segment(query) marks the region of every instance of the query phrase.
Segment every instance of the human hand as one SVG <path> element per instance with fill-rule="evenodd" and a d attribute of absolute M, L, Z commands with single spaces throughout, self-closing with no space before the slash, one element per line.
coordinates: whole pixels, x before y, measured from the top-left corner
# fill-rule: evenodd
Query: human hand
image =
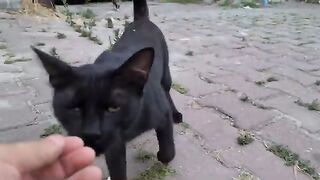
<path fill-rule="evenodd" d="M 95 153 L 90 147 L 84 147 L 83 141 L 77 137 L 65 137 L 58 135 L 53 135 L 42 140 L 31 142 L 25 142 L 13 144 L 3 145 L 0 144 L 0 180 L 66 180 L 64 179 L 73 180 L 102 180 L 102 172 L 98 167 L 91 165 L 94 161 Z"/>

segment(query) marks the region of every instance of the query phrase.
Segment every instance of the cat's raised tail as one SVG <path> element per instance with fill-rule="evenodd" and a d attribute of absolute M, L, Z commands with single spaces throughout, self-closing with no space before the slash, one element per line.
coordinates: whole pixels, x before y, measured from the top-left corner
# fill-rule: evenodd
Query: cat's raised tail
<path fill-rule="evenodd" d="M 133 0 L 134 12 L 134 19 L 135 21 L 141 19 L 149 19 L 149 11 L 148 6 L 146 0 Z"/>

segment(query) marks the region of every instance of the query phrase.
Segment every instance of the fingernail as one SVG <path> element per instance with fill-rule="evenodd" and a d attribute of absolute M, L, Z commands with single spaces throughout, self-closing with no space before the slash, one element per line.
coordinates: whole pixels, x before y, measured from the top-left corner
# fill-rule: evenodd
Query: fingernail
<path fill-rule="evenodd" d="M 64 137 L 60 135 L 52 135 L 48 137 L 47 140 L 49 140 L 56 144 L 56 145 L 60 146 L 64 146 L 65 142 Z"/>

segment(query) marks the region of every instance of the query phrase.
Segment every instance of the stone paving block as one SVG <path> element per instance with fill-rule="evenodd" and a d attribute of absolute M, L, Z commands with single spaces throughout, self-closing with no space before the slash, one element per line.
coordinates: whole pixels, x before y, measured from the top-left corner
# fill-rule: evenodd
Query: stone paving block
<path fill-rule="evenodd" d="M 48 102 L 52 100 L 53 94 L 53 90 L 51 86 L 47 77 L 43 77 L 45 78 L 39 78 L 24 80 L 22 80 L 23 85 L 28 88 L 29 88 L 33 95 L 32 99 L 29 100 L 31 100 L 33 104 L 39 104 Z"/>
<path fill-rule="evenodd" d="M 184 122 L 188 123 L 193 130 L 202 135 L 202 137 L 206 142 L 211 150 L 216 150 L 227 149 L 237 144 L 236 140 L 239 135 L 238 130 L 232 126 L 230 121 L 222 118 L 219 114 L 210 109 L 205 108 L 201 109 L 194 109 L 190 107 L 186 107 L 181 111 L 184 116 Z"/>
<path fill-rule="evenodd" d="M 265 127 L 258 132 L 257 133 L 265 139 L 267 139 L 278 144 L 287 145 L 289 149 L 298 154 L 301 158 L 306 160 L 310 160 L 312 165 L 319 171 L 320 169 L 320 140 L 313 135 L 308 135 L 307 131 L 303 131 L 301 128 L 296 125 L 294 120 L 291 120 L 287 118 L 283 117 L 284 118 L 279 119 L 275 122 Z"/>
<path fill-rule="evenodd" d="M 204 80 L 201 80 L 202 76 L 198 73 L 191 71 L 183 71 L 185 72 L 176 73 L 175 77 L 173 80 L 173 82 L 178 84 L 187 89 L 189 91 L 185 94 L 195 97 L 199 97 L 210 94 L 210 93 L 222 91 L 226 89 L 226 87 L 222 85 L 218 84 L 209 83 Z"/>
<path fill-rule="evenodd" d="M 187 136 L 181 135 L 180 136 L 176 130 L 175 137 L 176 155 L 175 159 L 169 164 L 177 173 L 173 176 L 168 176 L 164 179 L 171 180 L 182 180 L 180 179 L 192 180 L 196 178 L 205 179 L 209 179 L 213 177 L 218 179 L 225 180 L 229 180 L 237 176 L 238 172 L 237 169 L 227 168 L 218 163 L 213 157 L 208 154 L 199 146 L 193 144 L 193 140 L 190 140 Z M 153 162 L 142 162 L 136 159 L 139 151 L 146 151 L 156 155 L 158 148 L 158 143 L 154 131 L 150 131 L 138 137 L 131 142 L 127 144 L 127 167 L 128 179 L 133 179 L 139 175 L 139 174 L 147 169 L 152 166 Z M 104 161 L 104 156 L 100 156 L 102 157 L 97 158 L 95 164 L 102 168 L 104 177 L 108 177 L 108 172 L 107 167 Z"/>
<path fill-rule="evenodd" d="M 267 71 L 275 74 L 279 74 L 281 75 L 289 78 L 295 81 L 297 81 L 301 84 L 305 86 L 313 84 L 315 81 L 319 79 L 319 78 L 308 74 L 302 71 L 285 66 L 279 67 L 281 66 L 276 66 L 278 67 L 273 67 Z M 315 66 L 314 66 L 315 68 L 317 67 Z"/>
<path fill-rule="evenodd" d="M 270 62 L 275 63 L 279 65 L 279 64 L 283 65 L 280 67 L 285 68 L 289 67 L 288 66 L 294 69 L 297 69 L 305 71 L 310 71 L 315 69 L 320 68 L 319 65 L 315 64 L 312 64 L 305 61 L 299 61 L 294 59 L 294 56 L 287 55 L 287 56 L 278 57 L 276 58 L 272 58 L 268 59 Z M 280 68 L 279 66 L 278 68 Z M 292 69 L 291 71 L 293 71 Z"/>
<path fill-rule="evenodd" d="M 38 112 L 37 116 L 37 120 L 39 121 L 55 119 L 55 118 L 52 106 L 52 102 L 50 100 L 50 102 L 38 104 L 36 105 L 34 105 L 34 109 Z"/>
<path fill-rule="evenodd" d="M 28 141 L 40 139 L 40 136 L 44 133 L 44 129 L 47 128 L 56 123 L 55 121 L 45 121 L 41 122 L 28 126 L 19 127 L 19 128 L 6 131 L 0 131 L 0 143 L 10 143 L 24 141 Z"/>
<path fill-rule="evenodd" d="M 256 85 L 254 82 L 250 82 L 248 81 L 243 77 L 239 75 L 233 75 L 229 76 L 226 76 L 209 78 L 215 83 L 221 83 L 226 85 L 235 90 L 245 93 L 251 98 L 256 99 L 263 98 L 279 94 L 281 92 L 274 90 L 265 88 L 261 86 Z"/>
<path fill-rule="evenodd" d="M 301 127 L 302 127 L 313 133 L 318 132 L 320 132 L 319 129 L 320 125 L 320 121 L 315 121 L 315 120 L 320 118 L 320 114 L 315 111 L 311 111 L 309 110 L 305 107 L 299 106 L 293 102 L 297 99 L 296 98 L 289 96 L 278 96 L 280 97 L 273 98 L 262 102 L 264 105 L 272 107 L 279 110 L 284 113 L 292 117 L 298 121 L 301 125 Z"/>
<path fill-rule="evenodd" d="M 309 88 L 305 87 L 300 84 L 289 79 L 283 79 L 280 81 L 276 81 L 265 84 L 266 87 L 277 89 L 287 93 L 295 97 L 301 98 L 303 102 L 311 102 L 315 99 L 319 97 L 320 97 L 320 93 L 316 91 L 315 91 L 311 88 Z"/>
<path fill-rule="evenodd" d="M 227 168 L 218 163 L 217 161 L 208 154 L 204 153 L 204 150 L 200 147 L 196 146 L 188 137 L 183 135 L 178 135 L 176 132 L 175 138 L 176 152 L 176 156 L 174 160 L 170 164 L 177 172 L 175 176 L 171 177 L 167 177 L 166 179 L 171 180 L 185 179 L 186 180 L 192 180 L 197 178 L 202 179 L 210 179 L 214 177 L 215 179 L 228 180 L 233 178 L 237 176 L 237 170 L 231 168 Z M 144 143 L 140 141 L 145 138 L 143 136 L 142 139 L 137 138 L 135 142 L 130 144 L 140 144 L 140 148 L 149 152 L 153 152 L 155 155 L 158 150 L 158 146 L 156 138 L 154 134 L 152 136 L 148 134 L 149 138 L 143 141 L 147 143 Z M 138 169 L 135 167 L 140 165 L 133 166 L 132 164 L 131 168 Z M 129 167 L 130 170 L 130 164 Z"/>
<path fill-rule="evenodd" d="M 0 97 L 11 96 L 27 93 L 29 91 L 27 90 L 23 87 L 18 86 L 17 82 L 13 81 L 9 82 L 0 83 Z"/>
<path fill-rule="evenodd" d="M 3 129 L 12 128 L 16 126 L 24 125 L 32 122 L 36 120 L 36 115 L 32 110 L 31 108 L 24 99 L 23 95 L 19 96 L 15 96 L 3 97 L 0 100 L 0 115 L 1 113 L 0 120 L 0 129 Z"/>
<path fill-rule="evenodd" d="M 229 150 L 223 151 L 220 153 L 221 157 L 227 164 L 236 167 L 243 168 L 249 170 L 249 172 L 253 172 L 256 176 L 263 180 L 285 180 L 283 179 L 290 180 L 296 180 L 295 177 L 294 172 L 292 167 L 288 167 L 284 165 L 284 161 L 279 158 L 272 153 L 267 151 L 263 145 L 258 142 L 253 143 L 243 147 L 235 147 Z M 301 173 L 297 173 L 297 179 L 302 180 L 311 180 L 311 178 Z"/>
<path fill-rule="evenodd" d="M 267 110 L 260 109 L 256 107 L 249 103 L 240 101 L 236 94 L 230 93 L 226 93 L 224 94 L 213 95 L 207 96 L 199 100 L 200 105 L 202 106 L 211 107 L 216 107 L 223 111 L 225 113 L 229 115 L 234 118 L 235 123 L 239 128 L 246 129 L 253 129 L 260 125 L 265 123 L 269 121 L 277 115 L 276 113 L 271 111 Z"/>

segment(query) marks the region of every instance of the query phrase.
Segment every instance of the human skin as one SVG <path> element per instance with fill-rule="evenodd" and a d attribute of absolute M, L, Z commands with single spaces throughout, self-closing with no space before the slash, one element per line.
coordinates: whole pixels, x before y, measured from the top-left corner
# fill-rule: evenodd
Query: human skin
<path fill-rule="evenodd" d="M 53 135 L 42 140 L 30 142 L 23 142 L 12 144 L 0 144 L 0 180 L 55 180 L 102 180 L 102 170 L 92 164 L 95 158 L 95 153 L 90 147 L 85 147 L 83 141 L 77 137 L 65 137 L 58 135 Z"/>

